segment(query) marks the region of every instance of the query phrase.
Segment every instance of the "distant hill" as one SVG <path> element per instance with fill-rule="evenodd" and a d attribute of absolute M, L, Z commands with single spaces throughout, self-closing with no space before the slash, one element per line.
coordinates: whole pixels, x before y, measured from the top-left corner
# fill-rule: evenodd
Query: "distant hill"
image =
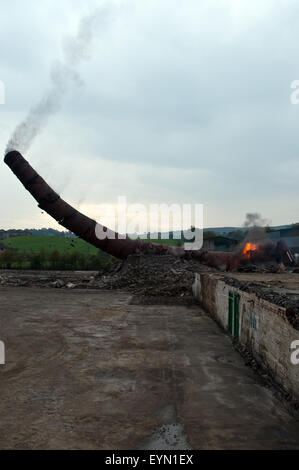
<path fill-rule="evenodd" d="M 29 229 L 29 233 L 30 231 L 33 236 L 50 236 L 72 238 L 76 237 L 75 236 L 72 232 L 66 231 L 60 231 L 50 228 L 43 228 L 41 229 Z"/>
<path fill-rule="evenodd" d="M 0 240 L 22 236 L 41 236 L 56 237 L 73 238 L 76 236 L 72 233 L 67 231 L 60 231 L 50 228 L 44 228 L 40 229 L 10 229 L 8 230 L 0 229 Z"/>
<path fill-rule="evenodd" d="M 204 231 L 210 231 L 215 233 L 218 235 L 226 235 L 232 232 L 237 231 L 243 231 L 245 232 L 249 229 L 246 227 L 213 227 L 211 228 L 205 228 Z"/>
<path fill-rule="evenodd" d="M 0 229 L 0 240 L 23 236 L 44 237 L 50 237 L 69 238 L 76 239 L 77 237 L 72 232 L 66 231 L 60 231 L 50 228 L 43 228 L 41 229 L 27 229 L 21 230 L 17 229 L 3 230 Z M 240 227 L 226 226 L 224 227 L 215 227 L 203 228 L 204 232 L 214 232 L 218 236 L 228 236 L 233 239 L 234 235 L 234 232 L 236 232 L 236 240 L 245 237 L 241 234 L 247 232 L 249 228 L 247 227 Z M 274 226 L 269 227 L 269 231 L 274 231 L 281 230 L 294 227 L 299 224 L 291 224 L 287 225 Z M 175 231 L 171 234 L 170 239 L 176 239 L 181 237 L 181 231 Z M 169 234 L 166 232 L 157 234 L 152 238 L 157 239 L 164 235 Z"/>
<path fill-rule="evenodd" d="M 209 227 L 203 229 L 204 233 L 208 234 L 213 234 L 213 233 L 217 236 L 221 236 L 226 237 L 240 241 L 244 239 L 250 227 L 236 227 L 229 226 L 225 227 Z M 286 225 L 267 227 L 269 232 L 281 230 L 294 227 L 299 224 L 290 224 Z M 175 231 L 171 234 L 170 239 L 175 238 L 173 239 L 181 238 L 181 231 Z M 155 238 L 156 238 L 169 235 L 167 231 L 163 233 L 155 234 Z"/>

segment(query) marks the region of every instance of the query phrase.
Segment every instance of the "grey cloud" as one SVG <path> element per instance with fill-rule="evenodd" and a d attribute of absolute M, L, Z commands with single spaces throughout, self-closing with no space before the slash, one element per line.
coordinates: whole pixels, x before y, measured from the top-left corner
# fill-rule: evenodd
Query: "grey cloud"
<path fill-rule="evenodd" d="M 297 140 L 299 121 L 299 106 L 290 106 L 290 82 L 299 78 L 298 35 L 298 2 L 292 1 L 245 2 L 214 0 L 180 2 L 176 0 L 150 1 L 114 1 L 115 11 L 113 19 L 105 28 L 98 28 L 96 38 L 89 54 L 91 60 L 79 68 L 86 87 L 70 92 L 61 111 L 51 122 L 47 130 L 36 142 L 28 156 L 44 171 L 52 167 L 51 180 L 62 179 L 59 168 L 64 168 L 69 155 L 89 169 L 85 174 L 89 184 L 80 184 L 80 171 L 73 170 L 71 181 L 76 190 L 68 189 L 68 196 L 78 200 L 94 186 L 98 189 L 91 192 L 91 200 L 101 199 L 101 188 L 112 194 L 115 166 L 121 170 L 123 181 L 118 187 L 133 197 L 140 195 L 148 199 L 152 193 L 156 199 L 194 197 L 205 203 L 211 215 L 209 225 L 243 223 L 246 212 L 259 211 L 275 223 L 296 220 L 296 198 L 298 169 Z M 66 32 L 74 28 L 85 2 L 66 2 L 62 8 L 59 2 L 47 2 L 49 16 L 47 21 L 44 8 L 35 6 L 37 2 L 27 1 L 28 19 L 33 34 L 26 39 L 29 27 L 20 24 L 23 44 L 17 45 L 11 38 L 12 21 L 8 15 L 0 39 L 4 39 L 3 69 L 9 78 L 9 89 L 15 98 L 3 110 L 6 125 L 11 126 L 39 97 L 46 84 L 48 68 L 57 55 L 63 36 L 63 21 L 71 19 Z M 103 180 L 100 187 L 97 182 L 102 167 L 106 173 L 107 188 Z M 24 12 L 24 1 L 14 3 Z M 147 191 L 140 192 L 140 180 Z M 43 30 L 37 24 L 40 16 Z M 24 52 L 24 60 L 20 59 L 20 51 Z M 10 14 L 17 10 L 7 7 Z M 6 130 L 0 136 L 4 139 L 7 134 Z M 89 2 L 89 8 L 98 2 Z M 34 87 L 30 82 L 34 75 Z M 131 172 L 132 177 L 123 170 Z"/>

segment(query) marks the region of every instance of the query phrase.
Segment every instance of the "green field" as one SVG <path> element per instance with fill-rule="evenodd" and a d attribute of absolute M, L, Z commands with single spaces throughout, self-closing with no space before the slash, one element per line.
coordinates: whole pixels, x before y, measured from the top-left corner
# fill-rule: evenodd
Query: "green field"
<path fill-rule="evenodd" d="M 77 238 L 70 238 L 55 236 L 24 236 L 6 239 L 0 242 L 8 249 L 0 252 L 0 269 L 25 269 L 48 270 L 95 270 L 107 265 L 107 263 L 113 262 L 113 258 L 95 247 Z"/>
<path fill-rule="evenodd" d="M 109 264 L 114 262 L 116 259 L 95 247 L 78 238 L 70 238 L 55 236 L 21 236 L 0 241 L 5 245 L 7 249 L 0 252 L 0 269 L 25 269 L 48 270 L 96 270 Z M 178 245 L 178 241 L 166 240 L 152 240 L 153 242 L 162 243 L 168 243 L 174 245 Z"/>
<path fill-rule="evenodd" d="M 27 253 L 38 253 L 42 250 L 47 251 L 57 251 L 60 253 L 69 253 L 76 252 L 88 255 L 96 255 L 99 250 L 95 247 L 78 238 L 71 238 L 44 236 L 25 236 L 21 237 L 11 238 L 1 241 L 8 249 L 12 249 Z"/>
<path fill-rule="evenodd" d="M 8 238 L 10 239 L 0 241 L 9 249 L 13 249 L 25 253 L 38 253 L 42 250 L 47 252 L 57 251 L 60 253 L 70 253 L 75 252 L 87 255 L 95 255 L 98 253 L 99 249 L 78 238 L 72 238 L 44 236 L 21 236 L 23 237 Z M 167 244 L 176 246 L 180 244 L 177 240 L 150 240 L 154 243 Z"/>

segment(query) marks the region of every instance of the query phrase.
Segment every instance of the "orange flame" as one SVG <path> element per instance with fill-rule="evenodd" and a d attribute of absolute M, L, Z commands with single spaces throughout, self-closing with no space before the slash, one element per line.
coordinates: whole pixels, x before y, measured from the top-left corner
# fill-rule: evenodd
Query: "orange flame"
<path fill-rule="evenodd" d="M 252 253 L 258 250 L 258 245 L 256 243 L 252 243 L 248 242 L 248 244 L 247 242 L 243 251 L 243 255 L 246 255 L 249 260 L 252 254 Z"/>

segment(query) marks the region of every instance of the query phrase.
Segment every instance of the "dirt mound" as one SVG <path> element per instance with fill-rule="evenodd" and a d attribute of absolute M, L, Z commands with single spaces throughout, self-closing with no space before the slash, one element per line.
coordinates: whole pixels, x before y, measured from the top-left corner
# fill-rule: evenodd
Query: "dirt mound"
<path fill-rule="evenodd" d="M 141 256 L 135 255 L 130 257 L 125 261 L 116 263 L 99 274 L 100 286 L 106 289 L 124 289 L 128 290 L 136 295 L 167 297 L 192 298 L 192 284 L 194 283 L 195 273 L 213 271 L 212 269 L 193 260 L 187 260 L 168 255 L 150 256 Z"/>
<path fill-rule="evenodd" d="M 110 264 L 99 272 L 45 271 L 0 271 L 0 286 L 10 286 L 67 289 L 94 289 L 117 290 L 122 289 L 131 292 L 135 295 L 141 296 L 166 298 L 173 297 L 188 302 L 192 299 L 192 287 L 195 277 L 195 273 L 211 271 L 216 271 L 194 260 L 188 260 L 169 255 L 132 255 L 125 261 L 117 261 Z"/>

